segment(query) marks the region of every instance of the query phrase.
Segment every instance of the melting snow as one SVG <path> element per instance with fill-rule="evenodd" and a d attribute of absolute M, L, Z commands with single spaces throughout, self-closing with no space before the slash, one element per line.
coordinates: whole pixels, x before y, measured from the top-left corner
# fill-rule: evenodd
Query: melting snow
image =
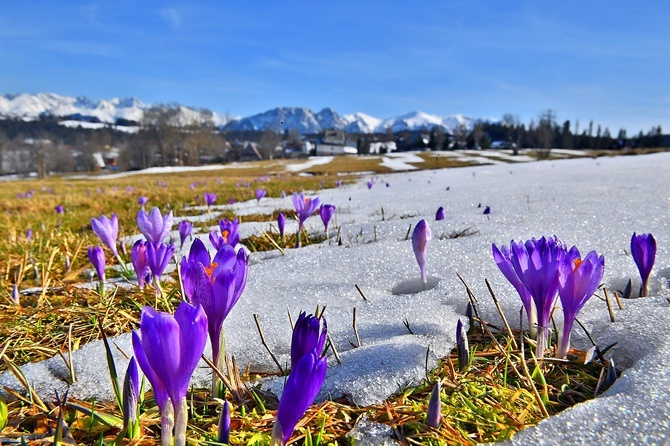
<path fill-rule="evenodd" d="M 289 362 L 291 334 L 287 311 L 295 318 L 301 309 L 312 313 L 317 305 L 326 306 L 329 331 L 342 359 L 342 366 L 331 361 L 321 398 L 345 394 L 359 405 L 379 402 L 402 385 L 422 379 L 427 350 L 430 367 L 454 345 L 456 323 L 466 306 L 467 296 L 455 273 L 460 273 L 478 297 L 483 318 L 499 324 L 499 318 L 483 281 L 488 278 L 513 326 L 521 304 L 515 291 L 498 270 L 491 256 L 491 245 L 555 234 L 569 245 L 577 245 L 583 254 L 593 249 L 606 257 L 605 286 L 621 290 L 630 277 L 636 289 L 641 281 L 629 252 L 631 233 L 653 232 L 658 244 L 656 264 L 651 276 L 651 298 L 624 300 L 624 310 L 615 309 L 616 323 L 610 323 L 606 304 L 596 297 L 589 301 L 579 317 L 601 347 L 618 341 L 611 354 L 625 371 L 616 383 L 600 397 L 567 410 L 513 437 L 514 444 L 616 444 L 667 443 L 670 439 L 670 339 L 667 334 L 670 306 L 666 299 L 670 296 L 670 153 L 632 157 L 588 158 L 389 174 L 377 177 L 373 189 L 367 189 L 366 182 L 318 192 L 321 201 L 338 206 L 331 235 L 340 230 L 341 246 L 333 239 L 301 249 L 250 254 L 249 280 L 244 294 L 225 322 L 228 350 L 243 368 L 248 363 L 253 370 L 271 371 L 276 369 L 260 341 L 253 318 L 258 313 L 268 343 L 282 364 Z M 101 343 L 90 343 L 73 354 L 78 380 L 69 393 L 75 397 L 112 398 Z M 428 273 L 436 287 L 411 294 L 394 294 L 393 290 L 418 280 L 419 272 L 406 234 L 423 217 L 431 224 L 433 236 L 428 255 Z M 44 395 L 53 395 L 53 389 L 64 390 L 67 373 L 61 359 L 57 358 L 21 367 L 32 384 Z M 238 210 L 251 212 L 291 208 L 290 198 L 267 198 L 236 204 Z M 242 235 L 271 229 L 271 222 L 242 224 Z M 209 386 L 209 371 L 202 365 L 192 380 L 195 385 Z M 580 348 L 591 347 L 582 331 L 573 330 L 573 346 Z M 352 316 L 355 307 L 361 347 L 353 348 Z M 313 234 L 324 230 L 317 216 L 308 219 L 306 228 Z M 128 334 L 114 340 L 121 350 L 131 353 Z M 19 388 L 12 375 L 3 374 L 0 384 Z M 442 205 L 448 217 L 442 221 L 434 221 L 435 210 Z M 469 228 L 473 235 L 449 239 L 450 234 Z M 117 353 L 117 367 L 123 371 L 127 362 Z M 280 393 L 281 379 L 266 385 Z M 360 286 L 368 301 L 363 300 L 354 285 Z M 492 207 L 489 215 L 481 214 L 485 206 Z M 407 321 L 414 334 L 409 333 L 402 321 Z M 293 221 L 287 230 L 297 229 Z"/>

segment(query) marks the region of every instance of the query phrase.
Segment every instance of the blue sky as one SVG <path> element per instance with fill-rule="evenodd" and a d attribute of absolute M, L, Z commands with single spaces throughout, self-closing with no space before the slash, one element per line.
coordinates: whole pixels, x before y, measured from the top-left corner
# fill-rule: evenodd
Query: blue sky
<path fill-rule="evenodd" d="M 361 112 L 383 119 L 416 110 L 439 115 L 462 114 L 476 118 L 498 118 L 509 112 L 527 123 L 545 109 L 553 109 L 561 123 L 567 119 L 585 129 L 590 119 L 609 127 L 614 134 L 623 126 L 630 134 L 659 125 L 670 131 L 670 2 L 632 1 L 437 1 L 431 2 L 361 1 L 300 2 L 296 1 L 216 2 L 125 1 L 101 2 L 4 0 L 0 20 L 0 93 L 45 92 L 102 99 L 134 96 L 146 103 L 177 103 L 233 116 L 248 116 L 279 106 L 301 106 L 317 111 L 330 106 L 341 114 Z"/>

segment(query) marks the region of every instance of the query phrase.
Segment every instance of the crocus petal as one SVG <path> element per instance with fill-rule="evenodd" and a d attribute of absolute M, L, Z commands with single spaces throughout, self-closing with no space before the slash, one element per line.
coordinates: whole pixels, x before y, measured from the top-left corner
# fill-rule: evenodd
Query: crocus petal
<path fill-rule="evenodd" d="M 282 429 L 284 444 L 289 440 L 297 423 L 307 409 L 313 402 L 321 387 L 325 378 L 327 367 L 327 360 L 324 356 L 320 358 L 315 350 L 303 355 L 292 370 L 286 382 L 280 401 L 277 413 L 277 420 L 280 424 Z"/>
<path fill-rule="evenodd" d="M 284 217 L 283 213 L 279 213 L 277 219 L 279 233 L 281 237 L 284 237 L 285 219 L 285 215 Z"/>
<path fill-rule="evenodd" d="M 140 367 L 152 386 L 155 400 L 161 414 L 168 400 L 168 394 L 162 382 L 151 365 L 145 353 L 141 338 L 135 330 L 132 334 L 133 350 L 136 359 Z"/>
<path fill-rule="evenodd" d="M 137 276 L 139 288 L 143 289 L 145 284 L 145 280 L 150 271 L 147 253 L 147 242 L 138 239 L 133 246 L 131 253 L 131 261 Z"/>
<path fill-rule="evenodd" d="M 179 372 L 180 384 L 178 399 L 185 397 L 190 379 L 203 353 L 207 338 L 207 317 L 201 306 L 194 306 L 186 302 L 182 302 L 178 307 L 175 313 L 174 317 L 180 329 L 180 368 Z"/>
<path fill-rule="evenodd" d="M 427 222 L 423 218 L 415 227 L 412 236 L 412 244 L 414 253 L 419 266 L 423 283 L 427 283 L 426 272 L 427 250 L 427 246 L 432 237 L 432 234 Z"/>
<path fill-rule="evenodd" d="M 510 259 L 510 251 L 505 245 L 500 249 L 493 243 L 492 248 L 493 256 L 496 263 L 500 270 L 508 281 L 512 284 L 517 291 L 521 299 L 528 317 L 530 318 L 532 311 L 532 299 L 528 288 L 522 283 L 515 270 Z M 512 240 L 511 245 L 516 244 Z"/>
<path fill-rule="evenodd" d="M 91 226 L 93 231 L 110 250 L 117 256 L 118 254 L 116 243 L 118 235 L 118 219 L 116 214 L 112 214 L 111 220 L 104 215 L 101 215 L 99 219 L 91 218 Z"/>

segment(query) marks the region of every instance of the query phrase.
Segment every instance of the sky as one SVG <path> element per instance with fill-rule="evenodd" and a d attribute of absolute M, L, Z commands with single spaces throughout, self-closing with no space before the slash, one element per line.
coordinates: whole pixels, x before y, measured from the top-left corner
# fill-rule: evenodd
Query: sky
<path fill-rule="evenodd" d="M 234 117 L 254 115 L 279 106 L 306 107 L 316 111 L 329 106 L 341 114 L 361 112 L 383 119 L 417 111 L 443 116 L 461 114 L 474 118 L 500 118 L 507 112 L 527 123 L 545 110 L 554 110 L 561 125 L 566 119 L 583 130 L 591 119 L 616 134 L 623 127 L 632 135 L 658 125 L 670 130 L 670 85 L 665 78 L 670 68 L 670 2 L 568 1 L 556 2 L 425 1 L 417 5 L 399 1 L 283 2 L 147 1 L 84 2 L 4 0 L 0 18 L 0 93 L 28 93 L 49 92 L 69 96 L 87 96 L 94 100 L 133 96 L 148 104 L 177 103 Z"/>

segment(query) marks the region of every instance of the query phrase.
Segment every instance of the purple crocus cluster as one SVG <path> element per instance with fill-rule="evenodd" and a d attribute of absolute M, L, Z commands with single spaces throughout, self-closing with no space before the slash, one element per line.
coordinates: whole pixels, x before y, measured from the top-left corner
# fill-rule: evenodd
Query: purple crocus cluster
<path fill-rule="evenodd" d="M 159 209 L 154 207 L 149 214 L 142 208 L 137 215 L 137 224 L 146 241 L 137 241 L 133 247 L 131 254 L 131 261 L 136 272 L 140 288 L 143 288 L 149 276 L 153 277 L 156 293 L 160 292 L 159 282 L 163 273 L 174 253 L 175 248 L 173 243 L 166 244 L 164 241 L 171 231 L 173 223 L 172 211 L 163 217 Z"/>
<path fill-rule="evenodd" d="M 569 348 L 570 331 L 575 318 L 588 299 L 593 295 L 602 279 L 604 271 L 604 256 L 598 257 L 594 250 L 582 259 L 578 249 L 573 246 L 569 251 L 564 243 L 555 237 L 532 239 L 525 242 L 510 242 L 510 247 L 503 246 L 499 249 L 494 243 L 492 247 L 494 259 L 502 273 L 516 289 L 521 299 L 531 327 L 531 336 L 534 336 L 533 327 L 537 327 L 537 342 L 536 357 L 542 358 L 547 345 L 548 332 L 551 315 L 556 299 L 560 295 L 564 318 L 564 323 L 559 350 L 559 357 L 565 357 Z"/>
<path fill-rule="evenodd" d="M 327 360 L 323 351 L 327 335 L 327 326 L 325 318 L 319 318 L 301 312 L 294 327 L 291 346 L 291 371 L 288 377 L 280 400 L 272 435 L 272 444 L 284 445 L 288 442 L 297 423 L 307 409 L 313 402 L 323 383 L 327 368 Z"/>

